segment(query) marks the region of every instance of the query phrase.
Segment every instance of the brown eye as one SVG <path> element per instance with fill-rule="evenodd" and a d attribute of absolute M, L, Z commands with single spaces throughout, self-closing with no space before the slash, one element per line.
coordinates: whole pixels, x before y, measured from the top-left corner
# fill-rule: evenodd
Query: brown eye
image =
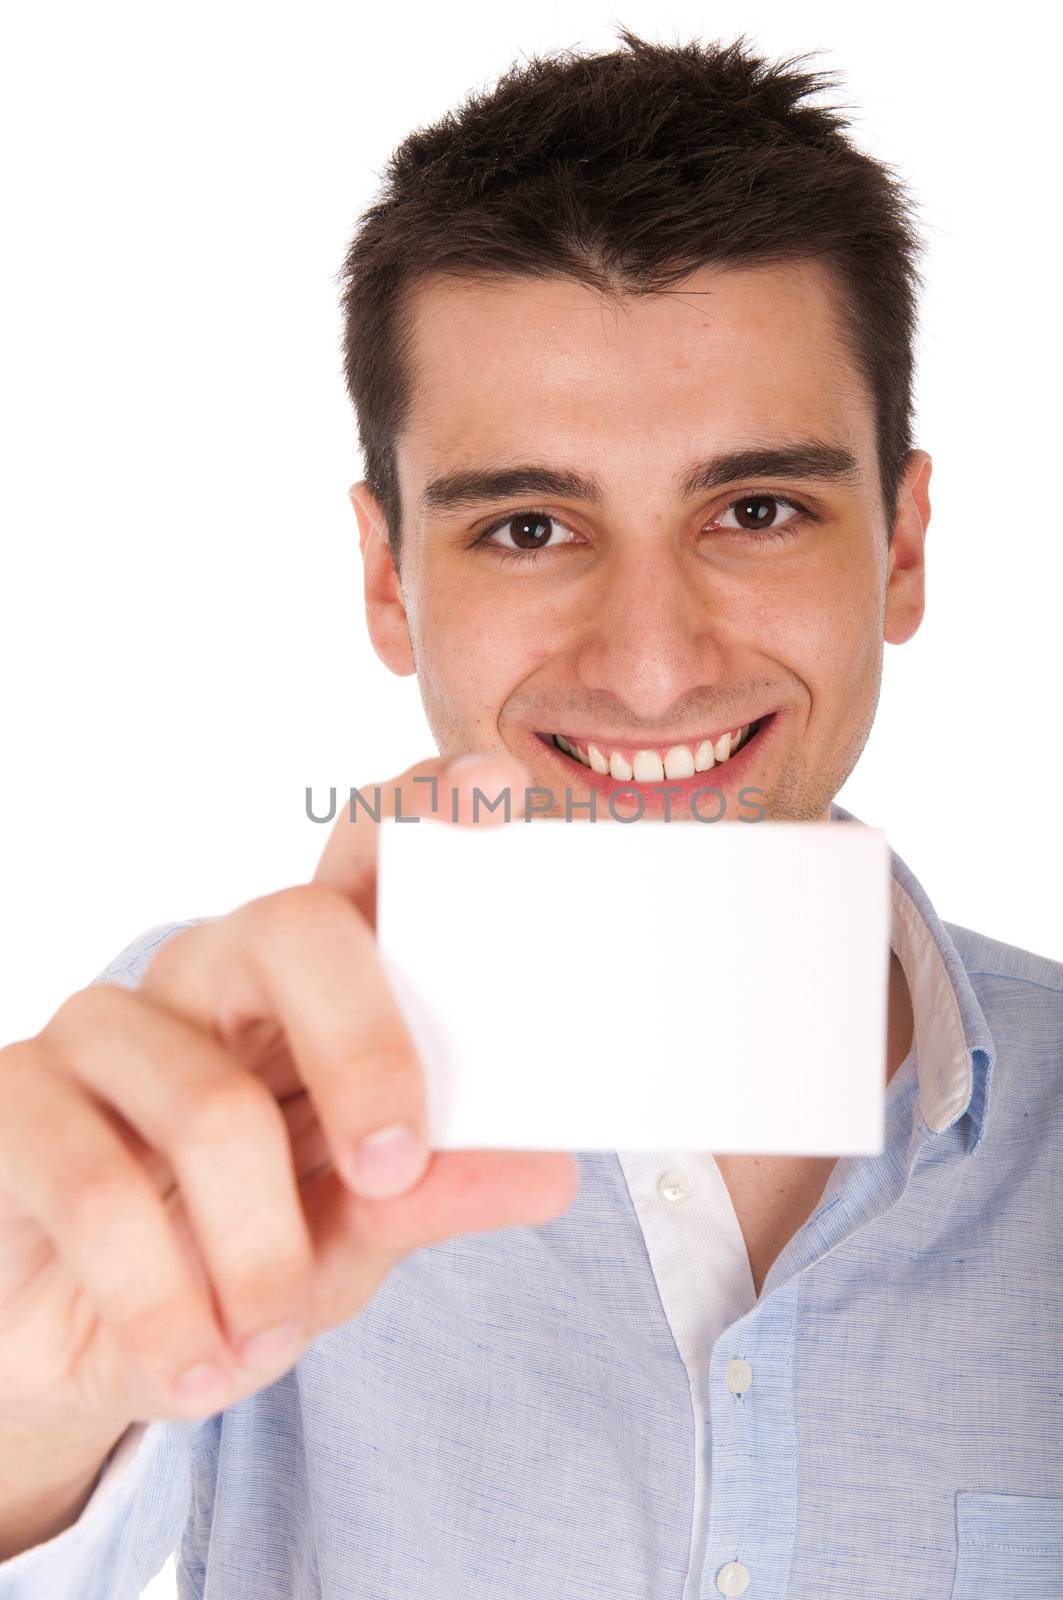
<path fill-rule="evenodd" d="M 519 514 L 510 518 L 502 525 L 502 529 L 510 532 L 514 545 L 520 549 L 537 550 L 547 543 L 552 529 L 552 518 L 532 512 L 531 514 Z"/>
<path fill-rule="evenodd" d="M 556 529 L 567 529 L 565 524 L 550 514 L 532 510 L 516 513 L 500 519 L 485 530 L 476 542 L 488 548 L 498 555 L 515 557 L 526 556 L 533 557 L 540 551 L 551 554 L 563 545 L 579 541 L 551 538 Z"/>
<path fill-rule="evenodd" d="M 806 524 L 821 520 L 795 501 L 787 501 L 778 494 L 757 494 L 740 494 L 710 526 L 726 536 L 733 542 L 756 549 L 798 535 Z M 781 505 L 790 514 L 782 518 L 778 514 Z"/>
<path fill-rule="evenodd" d="M 773 497 L 763 496 L 752 496 L 734 503 L 733 507 L 740 526 L 751 530 L 772 526 L 776 520 L 777 504 Z"/>

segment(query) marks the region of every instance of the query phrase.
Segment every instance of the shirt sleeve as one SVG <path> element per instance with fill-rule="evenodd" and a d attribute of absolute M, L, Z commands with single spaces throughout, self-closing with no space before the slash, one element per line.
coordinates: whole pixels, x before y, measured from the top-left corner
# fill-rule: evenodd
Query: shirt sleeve
<path fill-rule="evenodd" d="M 130 1427 L 113 1448 L 102 1469 L 91 1497 L 83 1509 L 82 1516 L 90 1512 L 97 1497 L 101 1496 L 106 1485 L 115 1483 L 129 1472 L 148 1427 L 147 1423 L 137 1423 Z"/>
<path fill-rule="evenodd" d="M 188 1515 L 194 1438 L 205 1423 L 157 1421 L 130 1429 L 117 1443 L 88 1502 L 77 1521 L 60 1534 L 0 1563 L 0 1600 L 137 1600 L 145 1586 L 161 1569 L 180 1541 Z"/>
<path fill-rule="evenodd" d="M 209 1422 L 191 1420 L 187 1422 L 161 1421 L 133 1424 L 115 1444 L 77 1521 L 57 1536 L 0 1563 L 0 1600 L 126 1600 L 136 1600 L 179 1544 L 188 1519 L 192 1482 L 194 1445 L 198 1434 L 206 1444 L 211 1436 Z M 168 937 L 202 919 L 153 926 L 122 950 L 92 982 L 112 982 L 134 989 L 156 950 Z"/>
<path fill-rule="evenodd" d="M 111 982 L 132 989 L 137 987 L 144 972 L 158 948 L 173 935 L 189 927 L 215 919 L 209 916 L 182 921 L 158 924 L 146 930 L 116 955 L 103 971 L 91 980 L 92 984 Z"/>

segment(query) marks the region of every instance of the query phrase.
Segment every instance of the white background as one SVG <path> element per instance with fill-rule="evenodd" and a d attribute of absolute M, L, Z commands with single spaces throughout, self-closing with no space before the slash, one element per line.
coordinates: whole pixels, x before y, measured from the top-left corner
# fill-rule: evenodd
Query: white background
<path fill-rule="evenodd" d="M 946 918 L 1059 958 L 1063 953 L 1057 813 L 1063 515 L 1056 478 L 1060 346 L 1053 230 L 1059 39 L 1027 3 L 980 16 L 905 0 L 880 10 L 842 1 L 590 4 L 246 5 L 12 5 L 0 55 L 4 251 L 0 629 L 4 722 L 0 1041 L 31 1032 L 141 930 L 160 921 L 214 913 L 310 874 L 328 831 L 305 820 L 304 787 L 380 782 L 434 751 L 413 680 L 390 677 L 365 639 L 356 526 L 345 491 L 362 472 L 341 376 L 335 271 L 394 144 L 523 57 L 545 49 L 612 49 L 617 25 L 660 40 L 747 35 L 771 56 L 809 49 L 845 77 L 833 97 L 855 107 L 856 139 L 914 186 L 928 239 L 916 441 L 934 456 L 927 620 L 911 644 L 889 648 L 877 728 L 840 802 L 885 830 Z"/>

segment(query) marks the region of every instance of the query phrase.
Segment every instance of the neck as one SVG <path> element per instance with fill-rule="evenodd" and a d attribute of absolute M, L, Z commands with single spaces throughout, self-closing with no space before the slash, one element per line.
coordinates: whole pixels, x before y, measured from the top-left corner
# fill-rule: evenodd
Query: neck
<path fill-rule="evenodd" d="M 914 1023 L 911 996 L 902 966 L 895 952 L 891 948 L 889 978 L 887 1036 L 887 1071 L 886 1080 L 887 1086 L 907 1056 L 912 1044 Z"/>

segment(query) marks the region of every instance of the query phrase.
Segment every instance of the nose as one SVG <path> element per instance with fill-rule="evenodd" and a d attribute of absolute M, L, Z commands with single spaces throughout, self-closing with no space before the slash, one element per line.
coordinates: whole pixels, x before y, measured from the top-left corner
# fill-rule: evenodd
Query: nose
<path fill-rule="evenodd" d="M 724 614 L 720 600 L 713 597 L 707 572 L 696 570 L 690 556 L 651 540 L 633 542 L 612 551 L 598 573 L 599 586 L 588 602 L 576 657 L 576 673 L 583 687 L 599 696 L 613 696 L 626 707 L 632 722 L 662 723 L 689 697 L 703 705 L 706 691 L 722 683 L 725 670 Z"/>

